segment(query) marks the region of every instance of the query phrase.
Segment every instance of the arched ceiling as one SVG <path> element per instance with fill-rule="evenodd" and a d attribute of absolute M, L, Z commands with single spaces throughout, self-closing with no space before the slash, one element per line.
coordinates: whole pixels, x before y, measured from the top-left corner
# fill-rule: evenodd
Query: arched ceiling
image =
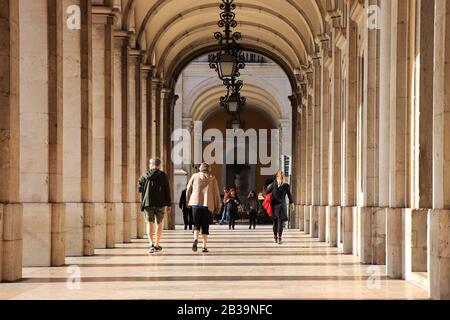
<path fill-rule="evenodd" d="M 122 0 L 123 17 L 122 22 L 124 28 L 135 32 L 136 46 L 147 53 L 147 63 L 155 65 L 158 75 L 176 76 L 181 64 L 186 64 L 185 58 L 191 58 L 197 53 L 201 54 L 208 49 L 211 50 L 217 44 L 213 36 L 214 32 L 221 31 L 217 24 L 220 12 L 220 0 Z M 307 56 L 315 52 L 315 38 L 323 33 L 324 25 L 323 0 L 235 0 L 237 7 L 235 11 L 238 27 L 234 30 L 242 33 L 242 38 L 240 42 L 244 48 L 261 52 L 271 52 L 273 61 L 284 63 L 284 67 L 291 70 L 299 69 L 301 65 L 307 63 Z"/>
<path fill-rule="evenodd" d="M 270 93 L 259 87 L 251 85 L 245 85 L 242 92 L 250 105 L 259 110 L 263 110 L 266 114 L 270 115 L 270 117 L 275 123 L 279 123 L 281 116 L 281 108 L 278 103 Z M 221 108 L 218 103 L 219 99 L 224 93 L 223 86 L 219 85 L 208 88 L 198 95 L 193 103 L 191 111 L 191 117 L 193 121 L 203 121 L 212 113 L 216 110 Z"/>

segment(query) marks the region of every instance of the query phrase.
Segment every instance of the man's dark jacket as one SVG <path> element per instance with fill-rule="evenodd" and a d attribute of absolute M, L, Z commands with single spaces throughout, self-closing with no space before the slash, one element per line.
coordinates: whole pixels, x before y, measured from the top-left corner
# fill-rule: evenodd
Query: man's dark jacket
<path fill-rule="evenodd" d="M 171 197 L 169 183 L 168 179 L 165 173 L 157 169 L 153 170 L 147 171 L 145 175 L 140 178 L 139 183 L 139 191 L 141 194 L 142 203 L 141 201 L 141 211 L 144 211 L 145 208 L 154 207 L 154 208 L 171 207 Z"/>
<path fill-rule="evenodd" d="M 187 191 L 186 189 L 182 191 L 179 203 L 179 208 L 182 209 L 183 213 L 186 213 L 190 211 L 192 209 L 188 208 L 187 198 L 186 193 L 187 195 Z"/>

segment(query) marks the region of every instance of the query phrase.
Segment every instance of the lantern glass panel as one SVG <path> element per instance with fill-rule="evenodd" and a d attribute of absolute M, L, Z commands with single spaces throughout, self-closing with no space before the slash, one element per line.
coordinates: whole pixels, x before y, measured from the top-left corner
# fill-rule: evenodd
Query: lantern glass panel
<path fill-rule="evenodd" d="M 221 73 L 223 78 L 232 78 L 234 74 L 235 68 L 235 60 L 232 54 L 225 52 L 220 57 L 219 62 Z"/>
<path fill-rule="evenodd" d="M 228 108 L 230 113 L 236 113 L 238 112 L 239 104 L 239 95 L 235 93 L 234 93 L 229 97 L 228 102 Z"/>

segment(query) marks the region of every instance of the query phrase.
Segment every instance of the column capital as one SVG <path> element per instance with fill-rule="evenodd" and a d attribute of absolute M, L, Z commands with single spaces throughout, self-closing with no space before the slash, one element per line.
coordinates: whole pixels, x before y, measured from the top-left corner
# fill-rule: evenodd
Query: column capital
<path fill-rule="evenodd" d="M 302 101 L 302 97 L 303 97 L 302 93 L 299 90 L 298 92 L 294 92 L 291 96 L 288 97 L 291 103 L 292 108 L 295 109 L 300 105 L 301 105 Z"/>
<path fill-rule="evenodd" d="M 158 86 L 162 84 L 163 80 L 159 77 L 154 74 L 154 70 L 152 70 L 151 81 L 153 86 Z"/>
<path fill-rule="evenodd" d="M 132 34 L 132 32 L 129 32 L 125 30 L 114 30 L 114 38 L 118 40 L 126 41 L 128 42 Z"/>
<path fill-rule="evenodd" d="M 146 64 L 142 64 L 141 67 L 141 69 L 143 76 L 150 77 L 152 77 L 153 76 L 154 68 L 153 66 Z"/>
<path fill-rule="evenodd" d="M 94 5 L 92 7 L 92 23 L 95 24 L 107 24 L 109 19 L 115 19 L 117 10 L 116 10 L 112 7 L 108 6 Z"/>

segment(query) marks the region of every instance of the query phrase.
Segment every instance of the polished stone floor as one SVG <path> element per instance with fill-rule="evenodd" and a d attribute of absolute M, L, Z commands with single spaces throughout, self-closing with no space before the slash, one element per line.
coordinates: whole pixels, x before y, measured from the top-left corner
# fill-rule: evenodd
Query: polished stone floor
<path fill-rule="evenodd" d="M 180 230 L 164 232 L 163 252 L 151 255 L 147 254 L 147 243 L 143 240 L 136 240 L 129 244 L 121 244 L 115 249 L 97 251 L 94 257 L 67 258 L 67 266 L 55 268 L 25 268 L 23 273 L 24 279 L 20 283 L 0 284 L 0 299 L 426 299 L 427 295 L 423 288 L 402 280 L 390 280 L 386 278 L 384 267 L 364 266 L 358 263 L 357 257 L 339 254 L 338 249 L 329 247 L 297 231 L 291 230 L 286 231 L 284 244 L 280 246 L 273 243 L 270 227 L 261 227 L 253 231 L 241 225 L 233 232 L 222 227 L 212 226 L 209 254 L 191 252 L 192 234 L 188 231 Z"/>

